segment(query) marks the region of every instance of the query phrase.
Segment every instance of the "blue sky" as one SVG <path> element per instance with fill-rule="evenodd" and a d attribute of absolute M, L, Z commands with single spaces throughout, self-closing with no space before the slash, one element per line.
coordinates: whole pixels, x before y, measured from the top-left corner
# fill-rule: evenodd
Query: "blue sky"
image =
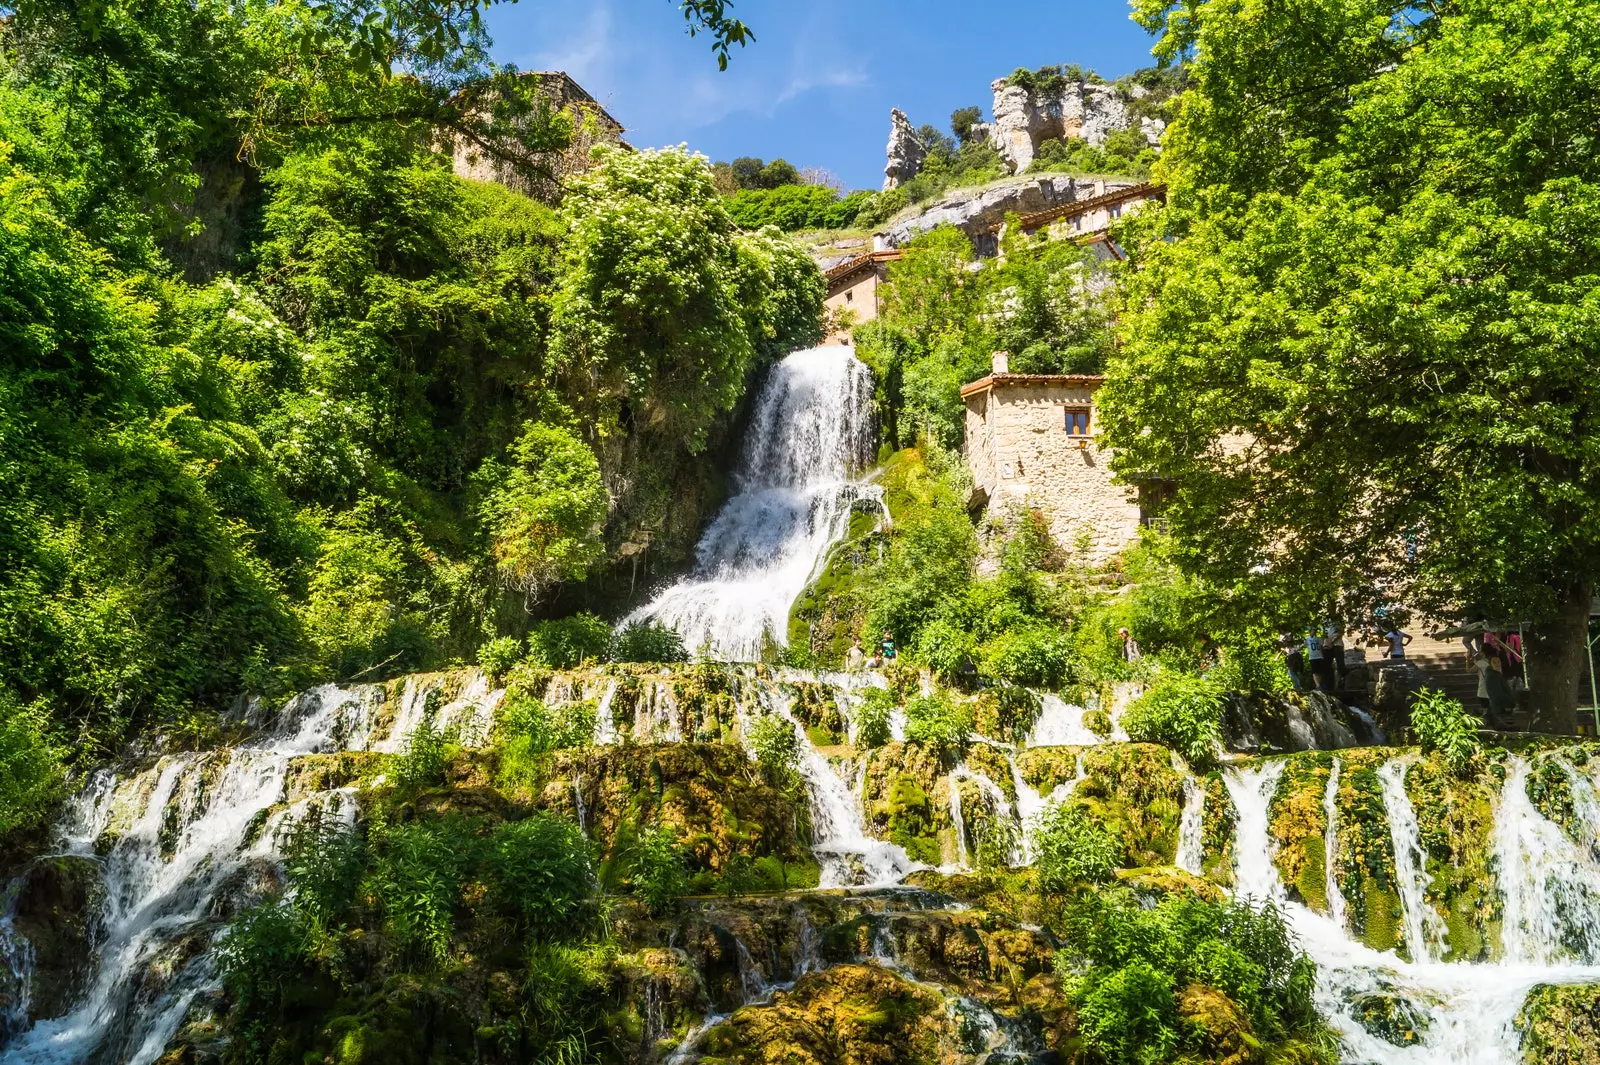
<path fill-rule="evenodd" d="M 734 12 L 755 30 L 756 43 L 734 51 L 728 72 L 719 72 L 705 38 L 688 38 L 674 0 L 523 0 L 489 9 L 496 59 L 527 69 L 565 69 L 629 129 L 628 140 L 643 148 L 684 143 L 716 160 L 751 155 L 829 169 L 850 187 L 880 187 L 891 107 L 899 106 L 918 125 L 931 122 L 946 128 L 951 110 L 977 104 L 989 117 L 990 81 L 1022 66 L 1073 62 L 1112 77 L 1149 64 L 1150 38 L 1130 20 L 1124 0 L 1060 0 L 1053 2 L 924 0 L 736 0 Z"/>

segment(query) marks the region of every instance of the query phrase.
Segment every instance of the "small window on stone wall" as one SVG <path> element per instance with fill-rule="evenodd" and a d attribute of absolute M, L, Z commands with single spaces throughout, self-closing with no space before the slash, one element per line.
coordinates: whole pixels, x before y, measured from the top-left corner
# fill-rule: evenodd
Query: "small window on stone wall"
<path fill-rule="evenodd" d="M 1065 407 L 1064 411 L 1065 415 L 1065 427 L 1068 437 L 1090 437 L 1090 407 Z"/>
<path fill-rule="evenodd" d="M 853 291 L 847 290 L 845 294 L 847 303 L 853 302 Z"/>

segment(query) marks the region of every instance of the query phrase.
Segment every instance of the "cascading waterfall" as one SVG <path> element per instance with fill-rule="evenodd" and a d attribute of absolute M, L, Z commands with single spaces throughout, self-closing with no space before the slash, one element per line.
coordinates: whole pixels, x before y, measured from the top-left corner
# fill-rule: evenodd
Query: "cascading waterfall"
<path fill-rule="evenodd" d="M 1096 734 L 1085 726 L 1083 719 L 1086 711 L 1084 707 L 1068 704 L 1058 696 L 1050 693 L 1039 693 L 1040 711 L 1030 732 L 1027 743 L 1029 747 L 1094 745 L 1104 742 L 1104 738 Z"/>
<path fill-rule="evenodd" d="M 1337 857 L 1338 853 L 1338 794 L 1341 765 L 1340 758 L 1334 757 L 1331 763 L 1329 778 L 1324 792 L 1323 805 L 1325 819 L 1324 840 L 1324 870 L 1325 894 L 1329 919 L 1342 931 L 1345 927 L 1345 900 L 1338 881 Z"/>
<path fill-rule="evenodd" d="M 32 976 L 35 962 L 35 953 L 31 942 L 14 930 L 15 906 L 22 882 L 19 878 L 9 884 L 0 898 L 0 967 L 0 1038 L 0 1045 L 26 1027 L 31 1001 Z"/>
<path fill-rule="evenodd" d="M 1184 804 L 1181 812 L 1178 844 L 1174 861 L 1179 868 L 1194 875 L 1200 875 L 1203 870 L 1203 817 L 1205 793 L 1192 775 L 1186 774 L 1183 779 Z"/>
<path fill-rule="evenodd" d="M 1237 894 L 1273 904 L 1283 913 L 1300 945 L 1318 964 L 1316 1003 L 1319 1013 L 1340 1033 L 1344 1060 L 1369 1065 L 1514 1065 L 1521 1060 L 1514 1020 L 1530 989 L 1539 984 L 1600 982 L 1600 967 L 1589 965 L 1534 965 L 1512 959 L 1498 964 L 1406 962 L 1391 952 L 1379 953 L 1349 938 L 1337 922 L 1288 898 L 1273 861 L 1269 806 L 1283 770 L 1282 761 L 1268 761 L 1249 768 L 1228 769 L 1223 778 L 1235 809 L 1234 868 Z M 1416 1040 L 1402 1047 L 1371 1033 L 1362 1022 L 1363 1006 L 1391 1002 L 1415 1021 Z M 1515 766 L 1509 775 L 1501 813 L 1509 806 L 1514 821 L 1541 816 L 1525 803 L 1526 766 L 1514 788 Z M 1502 886 L 1509 908 L 1517 890 L 1504 883 L 1508 872 L 1502 868 Z M 1403 784 L 1403 771 L 1388 771 Z"/>
<path fill-rule="evenodd" d="M 961 871 L 970 867 L 966 838 L 966 829 L 958 778 L 952 771 L 947 777 L 947 786 L 949 790 L 949 809 L 957 850 L 956 870 Z"/>
<path fill-rule="evenodd" d="M 285 705 L 274 727 L 246 745 L 203 753 L 166 756 L 128 777 L 104 770 L 94 773 L 69 804 L 56 833 L 60 856 L 96 862 L 104 888 L 92 974 L 81 1002 L 65 1016 L 44 1020 L 17 1034 L 0 1056 L 5 1065 L 73 1065 L 93 1059 L 147 1065 L 163 1053 L 196 996 L 217 986 L 214 964 L 206 951 L 174 969 L 182 943 L 196 936 L 212 939 L 220 926 L 219 915 L 252 898 L 240 885 L 250 864 L 274 860 L 280 831 L 316 803 L 346 822 L 355 816 L 346 791 L 332 791 L 286 806 L 284 788 L 288 766 L 294 757 L 340 750 L 404 749 L 406 722 L 423 719 L 430 704 L 437 721 L 464 734 L 491 714 L 498 693 L 489 693 L 480 674 L 469 674 L 459 696 L 445 703 L 418 677 L 405 688 L 393 728 L 377 741 L 385 690 L 376 685 L 342 689 L 330 684 L 304 692 Z"/>
<path fill-rule="evenodd" d="M 691 650 L 707 649 L 711 656 L 728 661 L 756 661 L 766 640 L 786 644 L 788 612 L 831 548 L 846 533 L 854 503 L 871 498 L 881 508 L 881 489 L 851 479 L 871 459 L 871 374 L 847 346 L 828 346 L 793 353 L 776 365 L 758 397 L 734 485 L 736 491 L 706 531 L 698 547 L 694 574 L 670 587 L 626 620 L 659 622 L 677 630 Z"/>
<path fill-rule="evenodd" d="M 1526 794 L 1531 767 L 1523 758 L 1511 758 L 1496 820 L 1494 847 L 1504 900 L 1503 937 L 1507 960 L 1538 965 L 1551 965 L 1574 959 L 1589 963 L 1600 962 L 1600 865 L 1593 849 L 1600 837 L 1600 815 L 1592 781 L 1565 764 L 1580 833 L 1592 843 L 1580 847 L 1561 828 L 1538 812 Z"/>
<path fill-rule="evenodd" d="M 1402 759 L 1394 759 L 1385 763 L 1378 771 L 1393 848 L 1397 887 L 1402 903 L 1405 943 L 1414 961 L 1436 960 L 1444 952 L 1448 930 L 1442 918 L 1425 897 L 1432 878 L 1425 872 L 1426 854 L 1422 846 L 1414 808 L 1405 789 L 1405 778 L 1409 763 Z"/>

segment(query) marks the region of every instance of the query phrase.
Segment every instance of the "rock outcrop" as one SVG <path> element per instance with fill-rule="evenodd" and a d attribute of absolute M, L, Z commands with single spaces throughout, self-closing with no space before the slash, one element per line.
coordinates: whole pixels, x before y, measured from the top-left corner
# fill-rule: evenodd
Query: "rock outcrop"
<path fill-rule="evenodd" d="M 1067 80 L 1058 90 L 1034 92 L 1003 79 L 992 81 L 994 120 L 990 127 L 990 142 L 1014 173 L 1024 171 L 1032 162 L 1038 146 L 1046 140 L 1080 138 L 1095 146 L 1101 145 L 1108 134 L 1128 128 L 1132 122 L 1126 103 L 1118 89 L 1110 85 Z"/>
<path fill-rule="evenodd" d="M 885 172 L 884 191 L 894 189 L 916 176 L 926 156 L 926 149 L 916 136 L 914 128 L 904 112 L 896 108 L 891 110 L 891 130 L 887 148 L 887 161 Z"/>
<path fill-rule="evenodd" d="M 1048 174 L 1006 182 L 979 189 L 953 190 L 915 215 L 895 219 L 876 236 L 879 248 L 902 247 L 920 234 L 946 224 L 959 228 L 973 241 L 980 255 L 991 256 L 996 250 L 984 244 L 996 240 L 992 230 L 1010 212 L 1025 214 L 1092 197 L 1136 184 L 1132 181 L 1105 181 L 1054 174 Z"/>

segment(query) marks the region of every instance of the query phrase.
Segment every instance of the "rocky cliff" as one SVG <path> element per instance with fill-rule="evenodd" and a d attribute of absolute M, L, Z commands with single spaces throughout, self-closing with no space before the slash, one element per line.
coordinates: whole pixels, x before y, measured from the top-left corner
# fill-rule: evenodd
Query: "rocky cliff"
<path fill-rule="evenodd" d="M 1166 124 L 1160 118 L 1137 118 L 1129 108 L 1129 100 L 1140 98 L 1145 91 L 1136 85 L 1125 88 L 1109 84 L 1097 84 L 1067 78 L 1058 86 L 1027 88 L 1006 77 L 992 82 L 994 121 L 988 125 L 990 143 L 1014 173 L 1027 170 L 1040 144 L 1048 140 L 1082 139 L 1092 146 L 1100 147 L 1110 134 L 1132 128 L 1140 129 L 1151 147 L 1157 147 Z"/>

